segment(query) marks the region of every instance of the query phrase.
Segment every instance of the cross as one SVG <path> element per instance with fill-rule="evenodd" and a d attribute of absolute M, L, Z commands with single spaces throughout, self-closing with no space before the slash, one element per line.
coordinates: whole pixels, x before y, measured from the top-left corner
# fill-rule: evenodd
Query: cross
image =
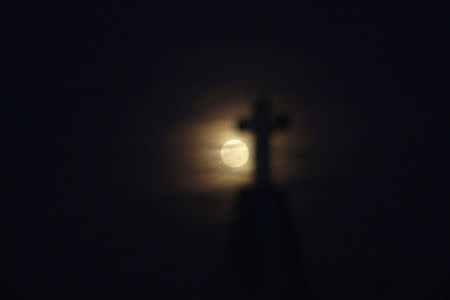
<path fill-rule="evenodd" d="M 270 180 L 270 171 L 269 160 L 270 156 L 269 149 L 269 137 L 272 132 L 277 129 L 285 129 L 288 125 L 288 119 L 285 115 L 281 115 L 274 117 L 272 116 L 268 101 L 262 98 L 255 101 L 254 108 L 254 114 L 251 120 L 241 120 L 239 123 L 239 128 L 243 130 L 251 130 L 255 133 L 256 139 L 255 143 L 256 155 L 255 185 L 259 186 L 269 185 Z"/>

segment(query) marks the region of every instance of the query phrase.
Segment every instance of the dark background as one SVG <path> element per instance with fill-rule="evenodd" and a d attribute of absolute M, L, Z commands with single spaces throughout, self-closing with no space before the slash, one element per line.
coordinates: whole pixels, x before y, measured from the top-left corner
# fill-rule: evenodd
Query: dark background
<path fill-rule="evenodd" d="M 6 256 L 9 286 L 20 298 L 73 299 L 212 299 L 229 299 L 230 294 L 226 246 L 227 222 L 207 222 L 197 216 L 190 203 L 209 203 L 211 196 L 193 195 L 165 196 L 172 184 L 160 178 L 170 171 L 161 159 L 176 155 L 157 142 L 166 138 L 168 128 L 181 125 L 184 116 L 196 114 L 181 95 L 192 86 L 226 85 L 235 78 L 241 87 L 252 91 L 263 85 L 280 94 L 301 95 L 298 105 L 309 107 L 317 121 L 311 131 L 315 137 L 311 159 L 316 171 L 313 175 L 294 179 L 288 187 L 305 249 L 305 263 L 314 286 L 325 299 L 445 299 L 449 276 L 448 199 L 444 193 L 446 181 L 445 155 L 448 138 L 444 123 L 448 115 L 445 109 L 445 48 L 448 37 L 444 8 L 412 4 L 345 4 L 341 2 L 274 6 L 256 1 L 220 4 L 210 3 L 93 2 L 88 3 L 18 2 L 8 13 L 8 38 L 10 54 L 6 65 L 14 93 L 5 104 L 6 146 L 12 145 L 11 155 L 5 156 L 8 187 L 12 187 L 11 201 L 6 201 Z M 141 142 L 144 135 L 154 141 L 150 151 Z M 144 122 L 132 122 L 138 113 L 149 116 Z M 300 60 L 305 69 L 299 70 L 289 64 Z M 332 170 L 343 162 L 345 166 L 339 173 Z"/>

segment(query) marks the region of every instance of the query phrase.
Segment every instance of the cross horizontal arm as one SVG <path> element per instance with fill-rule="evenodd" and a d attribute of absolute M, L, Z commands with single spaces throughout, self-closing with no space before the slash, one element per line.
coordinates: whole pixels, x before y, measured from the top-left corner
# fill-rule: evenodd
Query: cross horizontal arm
<path fill-rule="evenodd" d="M 241 120 L 238 125 L 239 127 L 239 129 L 245 130 L 254 129 L 254 122 L 253 122 L 250 120 Z"/>
<path fill-rule="evenodd" d="M 274 129 L 285 129 L 289 127 L 290 125 L 290 120 L 287 115 L 283 114 L 280 114 L 280 115 L 276 117 Z"/>

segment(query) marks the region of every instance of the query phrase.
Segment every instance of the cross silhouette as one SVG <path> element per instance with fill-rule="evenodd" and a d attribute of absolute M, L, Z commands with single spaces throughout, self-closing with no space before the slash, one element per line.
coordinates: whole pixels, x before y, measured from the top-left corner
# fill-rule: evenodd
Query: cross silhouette
<path fill-rule="evenodd" d="M 262 98 L 255 101 L 254 108 L 254 114 L 251 120 L 241 120 L 239 123 L 239 128 L 243 130 L 251 130 L 255 133 L 256 139 L 255 143 L 256 155 L 255 185 L 259 186 L 269 185 L 270 181 L 270 164 L 269 162 L 270 158 L 269 139 L 270 135 L 274 130 L 287 128 L 288 124 L 288 119 L 285 115 L 281 115 L 273 117 L 267 99 Z"/>

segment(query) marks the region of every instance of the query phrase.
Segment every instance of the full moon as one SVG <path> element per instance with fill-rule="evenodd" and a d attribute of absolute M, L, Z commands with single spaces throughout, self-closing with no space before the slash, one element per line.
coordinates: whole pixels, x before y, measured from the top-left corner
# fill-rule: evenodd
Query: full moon
<path fill-rule="evenodd" d="M 226 142 L 223 146 L 221 150 L 221 156 L 224 163 L 231 167 L 239 167 L 245 164 L 249 157 L 249 152 L 246 144 L 239 140 L 233 139 Z"/>

